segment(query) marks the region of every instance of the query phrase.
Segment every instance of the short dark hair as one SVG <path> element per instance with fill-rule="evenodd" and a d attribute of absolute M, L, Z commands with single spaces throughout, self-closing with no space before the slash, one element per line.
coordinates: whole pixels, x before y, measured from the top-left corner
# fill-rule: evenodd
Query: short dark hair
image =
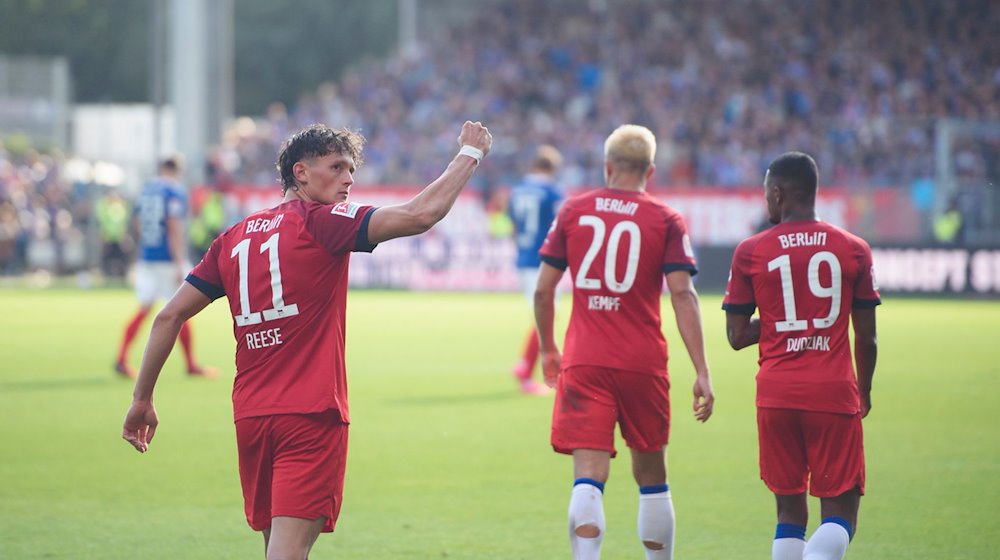
<path fill-rule="evenodd" d="M 775 181 L 791 187 L 803 195 L 815 195 L 818 187 L 818 168 L 814 159 L 808 154 L 793 151 L 785 153 L 771 162 L 767 169 L 769 176 Z"/>
<path fill-rule="evenodd" d="M 344 128 L 335 130 L 325 125 L 319 124 L 314 124 L 298 131 L 281 145 L 277 158 L 276 167 L 279 172 L 283 192 L 296 185 L 293 170 L 294 164 L 305 159 L 324 156 L 333 153 L 343 154 L 352 158 L 356 167 L 360 167 L 363 162 L 362 153 L 366 139 L 360 132 Z"/>
<path fill-rule="evenodd" d="M 177 154 L 173 154 L 162 158 L 159 162 L 158 167 L 161 172 L 178 173 L 181 169 L 183 165 L 181 156 Z"/>

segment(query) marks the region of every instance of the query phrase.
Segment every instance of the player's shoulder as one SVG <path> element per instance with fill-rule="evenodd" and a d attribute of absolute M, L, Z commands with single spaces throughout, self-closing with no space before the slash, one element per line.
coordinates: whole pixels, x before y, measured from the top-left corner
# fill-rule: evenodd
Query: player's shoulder
<path fill-rule="evenodd" d="M 768 227 L 744 239 L 738 243 L 734 253 L 739 254 L 751 254 L 757 251 L 759 247 L 762 247 L 767 240 L 778 236 L 780 233 L 779 229 L 775 227 Z M 775 247 L 779 246 L 776 242 Z"/>
<path fill-rule="evenodd" d="M 643 192 L 643 199 L 649 207 L 668 219 L 683 219 L 683 215 L 677 209 L 673 207 L 665 200 L 648 192 Z"/>
<path fill-rule="evenodd" d="M 574 194 L 568 197 L 563 204 L 563 208 L 567 210 L 576 210 L 594 205 L 594 200 L 602 194 L 603 189 L 594 189 L 587 191 Z"/>
<path fill-rule="evenodd" d="M 829 232 L 830 237 L 839 239 L 845 244 L 855 249 L 865 251 L 870 251 L 870 247 L 867 241 L 860 236 L 846 229 L 827 222 L 819 222 L 822 228 Z"/>

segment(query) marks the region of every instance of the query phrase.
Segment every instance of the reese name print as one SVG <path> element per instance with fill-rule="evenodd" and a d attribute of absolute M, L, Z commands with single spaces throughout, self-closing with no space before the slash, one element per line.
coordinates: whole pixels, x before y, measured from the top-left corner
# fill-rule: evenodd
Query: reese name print
<path fill-rule="evenodd" d="M 245 336 L 247 347 L 249 349 L 258 349 L 283 344 L 281 336 L 281 328 L 274 328 L 248 333 Z"/>

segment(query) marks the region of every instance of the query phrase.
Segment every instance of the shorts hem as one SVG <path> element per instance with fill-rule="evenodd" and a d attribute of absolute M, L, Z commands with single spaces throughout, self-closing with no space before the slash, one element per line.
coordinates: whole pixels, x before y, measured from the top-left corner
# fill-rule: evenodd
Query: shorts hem
<path fill-rule="evenodd" d="M 810 495 L 817 498 L 834 498 L 848 492 L 853 489 L 857 488 L 862 497 L 865 493 L 865 489 L 863 484 L 857 483 L 832 491 L 815 492 L 811 490 Z"/>
<path fill-rule="evenodd" d="M 576 450 L 581 449 L 587 449 L 601 451 L 605 451 L 610 453 L 611 458 L 615 458 L 617 455 L 616 449 L 597 446 L 586 444 L 573 445 L 575 444 L 561 445 L 553 442 L 551 445 L 554 451 L 561 454 L 570 455 Z"/>
<path fill-rule="evenodd" d="M 336 520 L 332 519 L 329 514 L 321 514 L 296 512 L 292 513 L 288 512 L 272 513 L 272 519 L 275 517 L 289 517 L 311 521 L 323 518 L 325 519 L 324 526 L 321 532 L 326 533 L 333 532 L 336 524 Z"/>
<path fill-rule="evenodd" d="M 777 495 L 784 496 L 789 496 L 794 495 L 803 494 L 807 492 L 807 488 L 804 486 L 800 488 L 793 489 L 781 488 L 776 487 L 766 481 L 764 481 L 765 486 L 773 493 Z"/>

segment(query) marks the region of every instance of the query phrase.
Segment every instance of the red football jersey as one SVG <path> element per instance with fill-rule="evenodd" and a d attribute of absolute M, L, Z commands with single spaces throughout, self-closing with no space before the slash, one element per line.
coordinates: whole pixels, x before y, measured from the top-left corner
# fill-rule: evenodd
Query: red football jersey
<path fill-rule="evenodd" d="M 251 215 L 216 238 L 201 262 L 193 270 L 186 280 L 212 299 L 228 295 L 236 341 L 236 373 L 233 392 L 235 418 L 291 413 L 312 413 L 336 409 L 344 422 L 349 422 L 344 349 L 349 256 L 352 251 L 372 251 L 367 234 L 372 207 L 345 202 L 329 205 L 293 200 Z"/>
<path fill-rule="evenodd" d="M 697 273 L 696 264 L 683 217 L 660 200 L 646 193 L 603 188 L 583 194 L 568 200 L 560 211 L 539 253 L 546 264 L 565 270 L 568 266 L 573 284 L 573 305 L 563 353 L 563 368 L 579 365 L 597 366 L 667 376 L 667 345 L 661 329 L 660 307 L 665 273 L 680 270 Z"/>
<path fill-rule="evenodd" d="M 751 315 L 757 307 L 760 313 L 759 370 L 757 377 L 757 406 L 794 409 L 853 414 L 859 410 L 860 402 L 848 332 L 851 309 L 879 306 L 880 297 L 874 275 L 870 248 L 864 240 L 842 229 L 818 220 L 785 222 L 744 240 L 735 251 L 723 307 L 727 312 Z"/>

